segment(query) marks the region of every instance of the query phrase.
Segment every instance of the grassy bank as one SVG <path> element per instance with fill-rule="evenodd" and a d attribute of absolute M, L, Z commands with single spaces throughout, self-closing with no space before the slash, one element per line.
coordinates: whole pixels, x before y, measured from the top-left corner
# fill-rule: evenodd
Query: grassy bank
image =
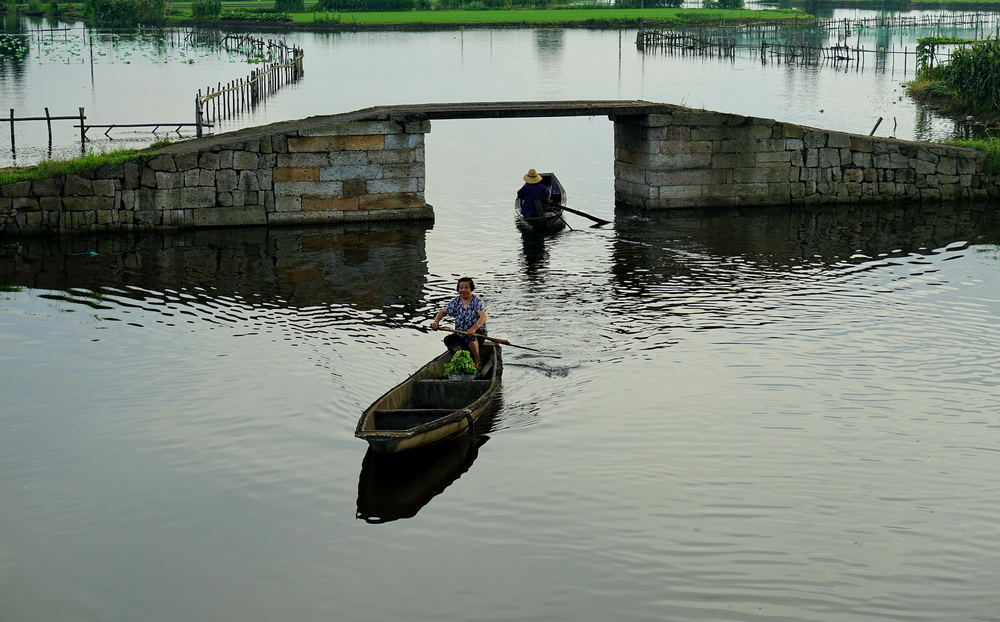
<path fill-rule="evenodd" d="M 453 29 L 495 27 L 623 27 L 643 25 L 668 26 L 713 23 L 744 23 L 753 21 L 774 20 L 807 23 L 816 19 L 798 9 L 738 10 L 710 9 L 678 9 L 668 8 L 646 9 L 583 8 L 518 9 L 502 10 L 444 10 L 385 12 L 349 12 L 331 13 L 317 12 L 314 4 L 306 4 L 307 12 L 279 14 L 256 13 L 250 5 L 232 6 L 226 2 L 222 20 L 204 20 L 203 23 L 244 21 L 271 26 L 296 28 L 303 27 L 330 29 L 366 29 L 449 28 Z M 194 21 L 191 15 L 191 4 L 173 2 L 170 20 L 174 22 Z M 224 19 L 228 16 L 239 19 Z"/>
<path fill-rule="evenodd" d="M 789 9 L 774 10 L 665 9 L 556 9 L 465 11 L 431 11 L 340 13 L 340 25 L 388 26 L 441 25 L 461 26 L 466 25 L 594 25 L 602 23 L 689 23 L 693 21 L 731 21 L 812 19 L 801 11 Z M 314 14 L 291 14 L 295 23 L 306 23 L 314 21 Z"/>
<path fill-rule="evenodd" d="M 35 179 L 42 179 L 62 175 L 70 175 L 98 169 L 102 166 L 120 164 L 127 162 L 139 160 L 150 155 L 150 151 L 169 144 L 169 141 L 159 141 L 142 150 L 130 149 L 119 150 L 106 153 L 94 153 L 63 161 L 48 160 L 32 166 L 22 167 L 0 168 L 0 185 Z"/>

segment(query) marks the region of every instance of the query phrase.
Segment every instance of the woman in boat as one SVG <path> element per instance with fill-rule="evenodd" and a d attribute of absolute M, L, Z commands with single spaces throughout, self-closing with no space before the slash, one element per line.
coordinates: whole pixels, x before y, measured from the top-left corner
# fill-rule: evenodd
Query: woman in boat
<path fill-rule="evenodd" d="M 541 182 L 543 178 L 532 168 L 523 176 L 524 184 L 517 192 L 517 196 L 521 201 L 521 213 L 525 218 L 540 217 L 544 216 L 544 206 L 541 211 L 536 213 L 536 200 L 540 202 L 539 205 L 544 204 L 551 203 L 551 191 L 549 187 Z"/>
<path fill-rule="evenodd" d="M 443 339 L 447 348 L 452 351 L 469 350 L 477 369 L 481 369 L 479 346 L 484 340 L 480 335 L 486 335 L 487 312 L 485 303 L 482 298 L 473 294 L 475 287 L 474 281 L 468 277 L 462 277 L 457 284 L 457 295 L 444 307 L 437 311 L 434 320 L 430 323 L 431 328 L 437 330 L 442 319 L 447 315 L 455 317 L 455 330 L 465 334 L 452 333 Z"/>

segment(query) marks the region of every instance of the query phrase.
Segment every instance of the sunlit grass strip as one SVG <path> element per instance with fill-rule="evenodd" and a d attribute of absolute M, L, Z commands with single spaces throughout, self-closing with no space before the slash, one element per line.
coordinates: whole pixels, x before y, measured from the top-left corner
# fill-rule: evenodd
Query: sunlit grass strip
<path fill-rule="evenodd" d="M 812 19 L 812 17 L 798 10 L 761 10 L 673 9 L 536 9 L 487 11 L 434 11 L 338 13 L 342 25 L 356 24 L 363 25 L 441 25 L 454 24 L 573 23 L 627 21 L 641 20 L 686 22 L 691 20 Z M 313 21 L 313 13 L 295 13 L 290 15 L 295 22 L 308 23 Z"/>
<path fill-rule="evenodd" d="M 97 154 L 93 153 L 69 160 L 61 161 L 43 161 L 36 165 L 28 167 L 20 167 L 0 170 L 0 185 L 29 180 L 47 178 L 62 175 L 70 175 L 94 170 L 102 166 L 118 164 L 137 160 L 150 154 L 145 150 L 125 149 L 106 153 Z M 162 142 L 156 145 L 166 144 Z"/>

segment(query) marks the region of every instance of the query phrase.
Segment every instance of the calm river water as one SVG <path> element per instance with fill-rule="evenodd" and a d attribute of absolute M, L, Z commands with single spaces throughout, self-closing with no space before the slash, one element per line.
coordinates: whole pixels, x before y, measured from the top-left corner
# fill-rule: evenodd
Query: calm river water
<path fill-rule="evenodd" d="M 6 241 L 0 255 L 0 619 L 22 622 L 228 620 L 655 620 L 1000 620 L 996 569 L 1000 564 L 1000 433 L 998 387 L 1000 252 L 995 206 L 712 210 L 644 214 L 613 208 L 611 125 L 605 118 L 585 119 L 436 122 L 427 140 L 427 199 L 436 207 L 433 225 L 197 232 L 136 238 Z M 564 67 L 618 33 L 529 31 L 311 36 L 306 80 L 286 92 L 290 118 L 386 102 L 638 96 L 678 102 L 697 79 L 710 84 L 719 62 L 639 57 L 627 45 L 588 75 Z M 417 330 L 452 293 L 459 275 L 473 275 L 492 313 L 492 334 L 544 352 L 506 347 L 504 385 L 486 437 L 419 460 L 375 461 L 352 433 L 361 409 L 442 349 L 438 336 Z M 707 106 L 846 129 L 851 118 L 868 131 L 879 94 L 827 84 L 815 103 L 768 91 L 766 82 L 803 85 L 793 68 L 743 67 L 725 63 L 730 82 L 699 93 Z M 572 229 L 546 239 L 524 237 L 513 227 L 511 196 L 527 166 L 557 172 L 573 206 L 616 222 L 599 230 L 573 216 Z M 832 74 L 847 82 L 875 74 Z M 433 81 L 417 89 L 416 72 Z M 552 36 L 559 53 L 539 44 Z"/>

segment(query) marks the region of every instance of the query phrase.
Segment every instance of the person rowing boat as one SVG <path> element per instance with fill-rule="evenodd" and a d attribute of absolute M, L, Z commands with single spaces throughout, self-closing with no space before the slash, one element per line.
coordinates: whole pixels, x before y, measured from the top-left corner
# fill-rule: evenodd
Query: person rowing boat
<path fill-rule="evenodd" d="M 474 294 L 475 284 L 471 277 L 463 277 L 458 280 L 457 287 L 458 295 L 451 299 L 447 305 L 437 311 L 433 320 L 430 324 L 431 328 L 437 330 L 442 319 L 446 316 L 451 316 L 455 318 L 455 330 L 463 333 L 451 333 L 443 339 L 447 348 L 452 351 L 469 350 L 477 370 L 482 370 L 479 345 L 484 341 L 483 336 L 487 335 L 486 325 L 488 317 L 485 303 L 482 298 Z"/>

